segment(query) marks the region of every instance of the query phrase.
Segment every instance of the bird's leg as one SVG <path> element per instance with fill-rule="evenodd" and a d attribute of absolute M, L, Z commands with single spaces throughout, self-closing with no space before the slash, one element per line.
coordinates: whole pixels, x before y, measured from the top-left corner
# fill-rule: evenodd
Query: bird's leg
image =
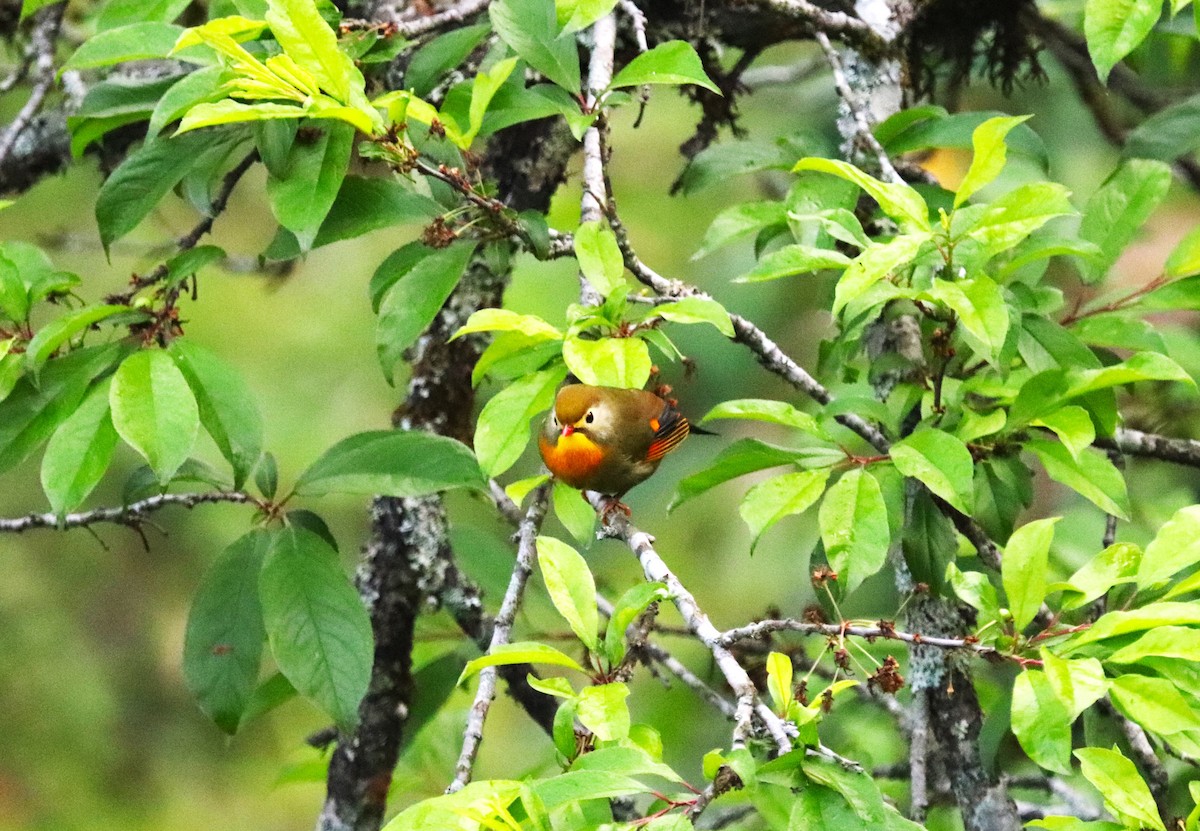
<path fill-rule="evenodd" d="M 631 516 L 631 508 L 620 501 L 621 495 L 606 496 L 605 504 L 600 513 L 602 523 L 607 522 L 610 517 L 614 512 L 619 511 L 623 513 L 627 518 Z"/>

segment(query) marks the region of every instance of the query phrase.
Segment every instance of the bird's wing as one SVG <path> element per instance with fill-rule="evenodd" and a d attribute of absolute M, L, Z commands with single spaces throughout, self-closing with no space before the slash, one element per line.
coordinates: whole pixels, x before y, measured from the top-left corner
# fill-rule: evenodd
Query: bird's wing
<path fill-rule="evenodd" d="M 653 439 L 647 451 L 646 459 L 650 461 L 657 461 L 677 447 L 688 435 L 690 431 L 689 421 L 677 410 L 669 404 L 666 404 L 660 414 L 649 422 L 654 432 Z"/>

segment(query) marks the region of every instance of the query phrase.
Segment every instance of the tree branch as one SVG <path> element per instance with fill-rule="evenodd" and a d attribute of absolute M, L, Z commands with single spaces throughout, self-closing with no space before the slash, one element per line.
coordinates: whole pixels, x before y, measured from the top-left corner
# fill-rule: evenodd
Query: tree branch
<path fill-rule="evenodd" d="M 30 49 L 33 55 L 33 82 L 30 95 L 14 119 L 0 136 L 0 170 L 4 167 L 17 141 L 41 109 L 43 103 L 55 80 L 55 69 L 54 60 L 57 37 L 67 2 L 59 2 L 40 10 L 34 15 Z"/>
<path fill-rule="evenodd" d="M 214 491 L 201 493 L 160 494 L 122 506 L 95 509 L 88 511 L 64 514 L 61 518 L 53 513 L 34 513 L 20 517 L 0 520 L 0 532 L 20 533 L 35 528 L 50 528 L 60 530 L 106 523 L 137 527 L 145 521 L 147 515 L 170 505 L 177 505 L 191 509 L 201 504 L 228 503 L 262 505 L 257 498 L 247 493 L 238 491 Z"/>

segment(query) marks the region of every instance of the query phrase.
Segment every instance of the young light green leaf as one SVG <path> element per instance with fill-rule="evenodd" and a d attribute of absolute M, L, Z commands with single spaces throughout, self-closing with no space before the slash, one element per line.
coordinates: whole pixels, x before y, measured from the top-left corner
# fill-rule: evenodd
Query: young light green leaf
<path fill-rule="evenodd" d="M 974 464 L 969 450 L 959 439 L 941 430 L 930 429 L 916 432 L 893 445 L 890 451 L 891 458 L 897 469 L 904 475 L 922 482 L 934 493 L 962 512 L 969 514 L 973 511 L 974 493 L 973 480 Z"/>
<path fill-rule="evenodd" d="M 373 638 L 369 615 L 338 561 L 337 553 L 319 535 L 293 526 L 275 531 L 259 579 L 258 586 L 265 627 L 275 663 L 291 683 L 345 729 L 357 722 L 359 702 L 368 689 L 373 655 Z"/>
<path fill-rule="evenodd" d="M 1054 432 L 1073 457 L 1078 461 L 1080 453 L 1095 441 L 1095 428 L 1090 416 L 1084 408 L 1074 405 L 1066 405 L 1031 421 L 1031 425 L 1044 427 Z"/>
<path fill-rule="evenodd" d="M 1190 375 L 1177 363 L 1165 355 L 1153 352 L 1139 352 L 1123 362 L 1098 369 L 1075 369 L 1069 375 L 1070 385 L 1067 394 L 1072 397 L 1082 396 L 1095 391 L 1142 381 L 1179 381 L 1194 386 L 1194 382 Z"/>
<path fill-rule="evenodd" d="M 717 419 L 746 419 L 760 421 L 796 428 L 806 432 L 819 435 L 823 432 L 814 417 L 785 402 L 768 399 L 738 399 L 723 402 L 713 407 L 699 422 L 703 423 Z"/>
<path fill-rule="evenodd" d="M 878 481 L 868 472 L 861 468 L 854 468 L 842 476 L 826 493 L 818 512 L 819 524 L 827 558 L 846 594 L 852 592 L 867 578 L 879 571 L 885 563 L 891 540 L 886 504 Z"/>
<path fill-rule="evenodd" d="M 574 251 L 583 275 L 602 296 L 607 297 L 616 292 L 624 292 L 626 288 L 623 258 L 615 236 L 608 226 L 598 221 L 582 223 L 576 231 L 574 241 Z"/>
<path fill-rule="evenodd" d="M 622 595 L 614 605 L 605 633 L 604 642 L 604 653 L 610 667 L 615 667 L 621 664 L 626 654 L 626 630 L 651 603 L 667 599 L 670 595 L 664 583 L 657 582 L 642 582 L 633 586 Z"/>
<path fill-rule="evenodd" d="M 474 312 L 463 326 L 454 333 L 453 338 L 476 332 L 493 331 L 507 331 L 520 332 L 545 338 L 546 340 L 563 339 L 563 333 L 555 327 L 535 315 L 520 314 L 506 309 L 488 308 Z"/>
<path fill-rule="evenodd" d="M 699 249 L 692 256 L 693 260 L 699 259 L 736 240 L 758 232 L 767 227 L 785 222 L 787 217 L 786 205 L 777 201 L 749 202 L 732 206 L 719 213 L 710 225 Z"/>
<path fill-rule="evenodd" d="M 766 530 L 785 517 L 803 512 L 818 500 L 823 492 L 830 473 L 828 468 L 779 475 L 756 485 L 747 492 L 738 510 L 753 535 L 751 554 Z"/>
<path fill-rule="evenodd" d="M 201 582 L 191 606 L 184 640 L 183 671 L 185 682 L 202 710 L 226 733 L 236 732 L 256 685 L 266 633 L 259 593 L 259 576 L 272 539 L 268 532 L 258 529 L 250 532 L 229 545 L 212 563 Z"/>
<path fill-rule="evenodd" d="M 563 358 L 571 372 L 585 384 L 641 389 L 649 379 L 652 363 L 646 342 L 639 338 L 602 338 L 595 340 L 586 340 L 576 337 L 570 337 L 563 343 Z"/>
<path fill-rule="evenodd" d="M 786 714 L 794 699 L 793 686 L 793 667 L 791 657 L 782 653 L 772 651 L 766 659 L 767 686 L 777 713 Z"/>
<path fill-rule="evenodd" d="M 1171 279 L 1179 279 L 1200 273 L 1200 227 L 1192 229 L 1176 246 L 1168 257 L 1164 266 L 1164 275 Z"/>
<path fill-rule="evenodd" d="M 1049 182 L 1034 182 L 1020 186 L 988 204 L 966 228 L 961 229 L 961 234 L 982 244 L 987 255 L 992 256 L 1011 249 L 1047 222 L 1057 217 L 1077 213 L 1068 198 L 1069 192 L 1060 184 Z"/>
<path fill-rule="evenodd" d="M 1172 177 L 1170 167 L 1166 163 L 1147 159 L 1131 159 L 1123 162 L 1089 200 L 1079 231 L 1081 238 L 1097 245 L 1101 251 L 1097 257 L 1078 261 L 1081 274 L 1088 283 L 1098 282 L 1109 270 L 1149 217 L 1166 196 Z M 1111 4 L 1144 4 L 1148 0 L 1102 0 Z"/>
<path fill-rule="evenodd" d="M 999 174 L 1006 163 L 1007 153 L 1006 136 L 1011 130 L 1032 116 L 1023 116 L 991 118 L 979 125 L 973 132 L 972 139 L 974 153 L 971 164 L 960 185 L 954 199 L 954 207 L 958 208 L 980 189 L 993 181 Z"/>
<path fill-rule="evenodd" d="M 1109 685 L 1102 664 L 1095 658 L 1068 660 L 1059 657 L 1043 647 L 1039 652 L 1043 667 L 1043 672 L 1059 700 L 1065 705 L 1072 722 L 1093 704 L 1108 693 Z"/>
<path fill-rule="evenodd" d="M 884 213 L 896 220 L 904 230 L 930 232 L 929 208 L 920 194 L 909 185 L 901 183 L 886 183 L 872 177 L 847 162 L 816 157 L 803 158 L 793 167 L 793 171 L 812 170 L 828 173 L 856 184 L 879 204 Z"/>
<path fill-rule="evenodd" d="M 527 495 L 550 478 L 548 474 L 540 474 L 535 476 L 515 481 L 511 483 L 504 488 L 505 494 L 519 506 L 523 503 Z"/>
<path fill-rule="evenodd" d="M 729 338 L 735 337 L 735 331 L 728 311 L 718 302 L 710 298 L 688 297 L 680 300 L 663 304 L 655 307 L 654 314 L 672 322 L 686 324 L 708 323 L 713 326 L 722 334 Z"/>
<path fill-rule="evenodd" d="M 1162 3 L 1158 0 L 1087 0 L 1084 10 L 1084 32 L 1091 57 L 1101 81 L 1105 83 L 1112 68 L 1143 41 L 1158 21 L 1162 12 Z"/>
<path fill-rule="evenodd" d="M 772 252 L 763 257 L 751 271 L 734 279 L 734 283 L 752 283 L 763 282 L 800 274 L 805 274 L 828 269 L 845 269 L 851 264 L 850 258 L 838 251 L 798 244 L 793 244 Z"/>
<path fill-rule="evenodd" d="M 980 622 L 998 619 L 1000 606 L 997 592 L 986 574 L 976 571 L 961 571 L 954 562 L 948 562 L 946 570 L 946 579 L 958 598 L 980 612 Z"/>
<path fill-rule="evenodd" d="M 530 439 L 530 421 L 535 415 L 548 409 L 553 402 L 556 389 L 566 376 L 566 367 L 559 366 L 534 373 L 512 383 L 490 399 L 479 414 L 474 439 L 474 447 L 480 466 L 488 477 L 496 477 L 512 466 L 520 457 Z"/>
<path fill-rule="evenodd" d="M 196 399 L 202 424 L 233 469 L 235 488 L 241 488 L 262 454 L 263 434 L 262 418 L 250 389 L 241 375 L 226 364 L 213 353 L 183 337 L 170 343 L 169 351 L 186 379 Z"/>
<path fill-rule="evenodd" d="M 342 103 L 351 103 L 351 87 L 356 83 L 361 91 L 363 81 L 349 56 L 338 47 L 336 34 L 324 20 L 311 0 L 269 0 L 265 19 L 273 34 L 287 55 L 316 78 L 321 88 Z"/>
<path fill-rule="evenodd" d="M 1137 662 L 1145 658 L 1175 658 L 1200 663 L 1200 629 L 1178 626 L 1162 626 L 1149 631 L 1133 642 L 1113 653 L 1107 660 L 1116 663 L 1128 664 Z"/>
<path fill-rule="evenodd" d="M 630 726 L 630 715 L 626 700 L 630 692 L 626 684 L 618 682 L 585 687 L 579 694 L 577 717 L 582 724 L 594 733 L 600 741 L 617 741 L 628 737 Z"/>
<path fill-rule="evenodd" d="M 41 467 L 41 482 L 54 514 L 61 516 L 79 506 L 100 480 L 109 466 L 118 437 L 110 417 L 108 393 L 109 382 L 105 380 L 96 385 L 78 407 L 58 428 L 48 443 Z"/>
<path fill-rule="evenodd" d="M 585 804 L 591 800 L 604 800 L 646 793 L 650 788 L 637 779 L 621 773 L 606 771 L 572 770 L 550 778 L 536 780 L 531 786 L 544 807 L 548 810 L 561 809 L 565 806 Z M 425 824 L 412 827 L 421 831 L 435 826 Z M 648 825 L 646 831 L 660 831 Z M 572 743 L 575 729 L 572 727 Z M 573 725 L 575 718 L 569 723 Z M 403 831 L 397 829 L 388 831 Z"/>
<path fill-rule="evenodd" d="M 1022 748 L 1033 761 L 1045 769 L 1064 774 L 1070 774 L 1071 728 L 1072 716 L 1057 695 L 1043 671 L 1027 670 L 1018 675 L 1014 682 L 1011 706 L 1011 727 Z"/>
<path fill-rule="evenodd" d="M 1054 526 L 1060 518 L 1054 517 L 1030 522 L 1015 530 L 1005 547 L 1001 570 L 1002 582 L 1014 620 L 1015 628 L 1020 631 L 1033 620 L 1045 596 L 1050 547 L 1054 533 Z"/>
<path fill-rule="evenodd" d="M 853 260 L 837 283 L 832 311 L 836 315 L 840 314 L 849 303 L 866 293 L 869 289 L 889 275 L 908 265 L 917 255 L 920 249 L 931 237 L 928 233 L 899 235 L 886 243 L 872 245 L 863 251 Z"/>
<path fill-rule="evenodd" d="M 556 481 L 552 493 L 552 502 L 555 515 L 572 536 L 585 548 L 593 542 L 596 517 L 596 513 L 580 491 L 560 481 Z"/>
<path fill-rule="evenodd" d="M 120 27 L 98 32 L 83 42 L 62 67 L 62 71 L 87 69 L 108 66 L 127 61 L 165 58 L 170 54 L 184 28 L 163 22 L 137 22 Z"/>
<path fill-rule="evenodd" d="M 1103 615 L 1088 629 L 1072 637 L 1067 643 L 1068 648 L 1073 650 L 1105 639 L 1164 626 L 1200 624 L 1200 604 L 1181 602 L 1170 602 L 1158 601 L 1143 608 L 1109 612 Z"/>
<path fill-rule="evenodd" d="M 394 368 L 408 348 L 435 317 L 458 283 L 475 251 L 475 240 L 462 240 L 427 255 L 400 277 L 384 297 L 381 303 L 376 331 L 376 345 L 382 369 L 390 384 L 394 381 Z"/>
<path fill-rule="evenodd" d="M 1146 547 L 1137 570 L 1137 585 L 1144 589 L 1166 581 L 1177 572 L 1194 565 L 1200 561 L 1200 505 L 1192 505 L 1181 509 L 1166 523 L 1160 528 L 1156 536 Z"/>
<path fill-rule="evenodd" d="M 488 6 L 489 17 L 496 32 L 505 43 L 534 69 L 571 93 L 579 95 L 581 88 L 578 50 L 574 34 L 561 31 L 557 21 L 554 3 L 550 0 L 497 0 Z"/>
<path fill-rule="evenodd" d="M 1108 547 L 1090 559 L 1067 580 L 1053 583 L 1047 587 L 1047 592 L 1064 591 L 1062 604 L 1064 609 L 1072 609 L 1081 607 L 1105 594 L 1115 585 L 1134 582 L 1142 555 L 1142 549 L 1134 544 L 1120 541 Z"/>
<path fill-rule="evenodd" d="M 678 40 L 661 43 L 648 51 L 638 55 L 619 71 L 610 84 L 611 89 L 652 84 L 666 84 L 673 85 L 694 84 L 719 95 L 723 94 L 706 73 L 702 63 L 693 46 L 686 41 Z"/>
<path fill-rule="evenodd" d="M 1147 828 L 1165 831 L 1163 823 L 1158 814 L 1152 794 L 1140 775 L 1134 763 L 1122 755 L 1119 750 L 1093 747 L 1074 750 L 1074 756 L 1080 760 L 1082 773 L 1104 798 L 1105 806 L 1114 816 L 1126 822 L 1129 827 Z"/>
<path fill-rule="evenodd" d="M 339 442 L 329 449 L 302 474 L 294 491 L 301 496 L 319 496 L 331 493 L 370 495 L 379 494 L 400 497 L 420 496 L 461 487 L 483 490 L 486 482 L 474 456 L 466 446 L 454 439 L 420 431 L 389 430 L 358 433 Z"/>
<path fill-rule="evenodd" d="M 931 298 L 946 305 L 957 314 L 964 331 L 964 335 L 977 352 L 991 363 L 996 364 L 1007 337 L 1009 328 L 1009 313 L 1000 287 L 989 277 L 981 274 L 977 277 L 952 281 L 935 279 L 928 293 Z"/>
<path fill-rule="evenodd" d="M 527 681 L 532 688 L 551 696 L 567 699 L 577 699 L 577 694 L 569 681 L 565 678 L 557 677 L 540 678 L 531 673 L 527 673 Z"/>
<path fill-rule="evenodd" d="M 121 304 L 105 304 L 84 307 L 55 320 L 42 327 L 27 344 L 25 352 L 25 360 L 28 371 L 36 374 L 55 351 L 73 337 L 101 321 L 116 314 L 129 311 L 131 307 Z"/>
<path fill-rule="evenodd" d="M 559 650 L 547 645 L 536 642 L 515 642 L 494 647 L 486 654 L 467 663 L 458 680 L 458 684 L 487 667 L 494 666 L 529 663 L 561 666 L 583 672 L 583 668 L 572 658 Z"/>
<path fill-rule="evenodd" d="M 594 578 L 583 557 L 572 547 L 553 537 L 539 536 L 537 540 L 538 562 L 548 592 L 556 608 L 587 648 L 593 652 L 599 651 L 599 627 Z"/>
<path fill-rule="evenodd" d="M 1066 447 L 1057 443 L 1034 440 L 1027 443 L 1025 447 L 1037 455 L 1050 478 L 1071 488 L 1106 512 L 1122 518 L 1128 518 L 1129 505 L 1124 477 L 1103 452 L 1087 449 L 1074 458 Z"/>
<path fill-rule="evenodd" d="M 673 510 L 684 502 L 726 481 L 756 471 L 796 462 L 802 456 L 798 450 L 770 445 L 754 439 L 741 439 L 723 449 L 710 467 L 681 480 L 668 510 Z"/>
<path fill-rule="evenodd" d="M 118 434 L 147 460 L 162 485 L 166 485 L 190 454 L 200 428 L 200 417 L 197 402 L 184 376 L 166 351 L 155 349 L 143 349 L 126 358 L 117 369 L 109 392 L 112 422 Z"/>

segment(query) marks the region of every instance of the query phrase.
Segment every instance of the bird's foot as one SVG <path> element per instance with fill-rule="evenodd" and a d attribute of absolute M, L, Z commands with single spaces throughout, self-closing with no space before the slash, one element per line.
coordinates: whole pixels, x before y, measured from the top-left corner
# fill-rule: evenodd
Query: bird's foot
<path fill-rule="evenodd" d="M 618 497 L 607 497 L 604 506 L 601 511 L 601 519 L 602 523 L 607 523 L 616 512 L 622 512 L 626 518 L 630 518 L 632 513 L 630 507 L 621 502 Z"/>

